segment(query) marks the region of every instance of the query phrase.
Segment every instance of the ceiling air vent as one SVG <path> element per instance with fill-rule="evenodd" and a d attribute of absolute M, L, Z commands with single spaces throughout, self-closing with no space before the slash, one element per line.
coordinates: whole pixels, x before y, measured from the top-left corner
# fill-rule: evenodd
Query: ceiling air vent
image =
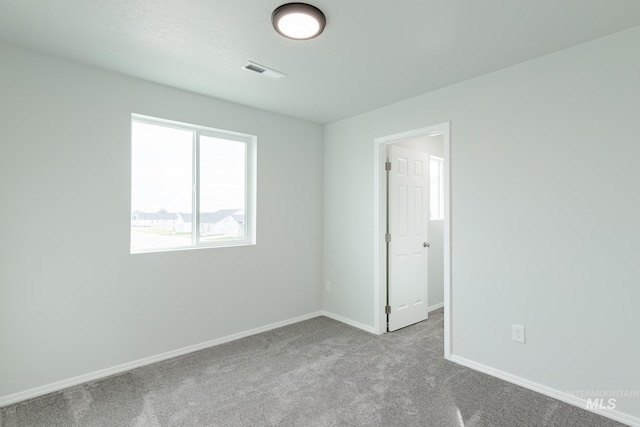
<path fill-rule="evenodd" d="M 265 69 L 258 67 L 250 63 L 249 63 L 245 65 L 245 69 L 259 73 L 263 73 L 265 70 Z"/>
<path fill-rule="evenodd" d="M 286 76 L 286 74 L 280 72 L 258 64 L 253 62 L 249 61 L 241 68 L 248 71 L 249 71 L 269 77 L 278 80 Z"/>

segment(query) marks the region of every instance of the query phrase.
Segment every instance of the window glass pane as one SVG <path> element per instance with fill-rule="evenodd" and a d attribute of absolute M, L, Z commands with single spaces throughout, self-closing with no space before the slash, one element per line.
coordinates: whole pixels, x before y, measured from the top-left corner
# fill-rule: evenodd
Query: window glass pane
<path fill-rule="evenodd" d="M 206 136 L 200 136 L 200 160 L 199 164 L 200 176 L 200 233 L 199 238 L 200 242 L 244 239 L 246 234 L 245 198 L 246 190 L 246 165 L 247 145 L 244 143 Z"/>
<path fill-rule="evenodd" d="M 190 131 L 132 121 L 132 204 L 131 227 L 131 250 L 135 251 L 190 246 L 192 242 L 191 232 L 192 190 L 192 157 L 193 133 Z"/>

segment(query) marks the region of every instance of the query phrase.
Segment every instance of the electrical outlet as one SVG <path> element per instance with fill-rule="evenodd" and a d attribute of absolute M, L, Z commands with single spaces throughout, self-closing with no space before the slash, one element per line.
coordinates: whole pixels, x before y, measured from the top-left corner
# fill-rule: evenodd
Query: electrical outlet
<path fill-rule="evenodd" d="M 513 324 L 512 327 L 512 340 L 520 343 L 525 343 L 525 327 L 521 325 Z"/>
<path fill-rule="evenodd" d="M 327 292 L 331 291 L 331 282 L 328 280 L 326 280 L 325 283 L 325 289 Z"/>

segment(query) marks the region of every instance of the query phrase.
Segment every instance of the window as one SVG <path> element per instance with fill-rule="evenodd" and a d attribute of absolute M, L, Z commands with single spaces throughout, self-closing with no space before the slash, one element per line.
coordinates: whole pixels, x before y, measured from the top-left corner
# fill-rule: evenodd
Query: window
<path fill-rule="evenodd" d="M 131 229 L 130 253 L 172 250 L 184 248 L 248 245 L 255 243 L 255 218 L 253 209 L 255 205 L 255 136 L 224 131 L 132 114 Z"/>
<path fill-rule="evenodd" d="M 435 156 L 430 156 L 430 220 L 444 220 L 444 182 L 443 159 Z"/>

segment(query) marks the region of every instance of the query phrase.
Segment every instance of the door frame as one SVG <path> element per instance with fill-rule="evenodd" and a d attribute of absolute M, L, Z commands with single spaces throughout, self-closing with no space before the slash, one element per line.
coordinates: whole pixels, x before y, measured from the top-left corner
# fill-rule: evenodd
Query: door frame
<path fill-rule="evenodd" d="M 381 137 L 374 139 L 374 210 L 375 217 L 374 240 L 374 279 L 375 329 L 378 334 L 386 333 L 386 315 L 385 311 L 386 299 L 386 246 L 384 237 L 386 230 L 386 173 L 384 165 L 386 158 L 386 151 L 388 145 L 410 139 L 439 135 L 443 135 L 443 143 L 444 159 L 443 163 L 444 181 L 444 339 L 444 358 L 450 360 L 451 355 L 451 245 L 450 172 L 450 134 L 451 122 L 446 122 L 438 124 Z"/>

